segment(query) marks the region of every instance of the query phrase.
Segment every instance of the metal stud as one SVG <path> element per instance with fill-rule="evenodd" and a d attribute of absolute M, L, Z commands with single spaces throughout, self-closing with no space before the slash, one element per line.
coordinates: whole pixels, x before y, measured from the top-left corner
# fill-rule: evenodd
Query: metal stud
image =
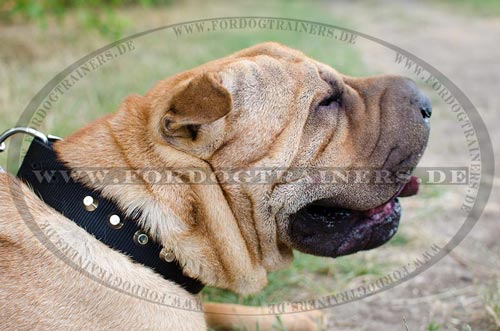
<path fill-rule="evenodd" d="M 94 211 L 97 207 L 98 205 L 98 201 L 91 196 L 85 196 L 83 200 L 83 205 L 86 210 L 90 212 Z"/>
<path fill-rule="evenodd" d="M 175 256 L 173 252 L 171 250 L 164 248 L 160 251 L 159 257 L 160 255 L 160 258 L 166 261 L 167 262 L 171 262 L 175 260 Z"/>
<path fill-rule="evenodd" d="M 108 221 L 110 226 L 114 229 L 119 229 L 123 227 L 123 223 L 119 215 L 113 214 L 109 217 Z"/>
<path fill-rule="evenodd" d="M 141 246 L 142 246 L 146 245 L 149 241 L 149 238 L 147 234 L 140 230 L 138 231 L 136 231 L 133 238 L 135 243 Z"/>

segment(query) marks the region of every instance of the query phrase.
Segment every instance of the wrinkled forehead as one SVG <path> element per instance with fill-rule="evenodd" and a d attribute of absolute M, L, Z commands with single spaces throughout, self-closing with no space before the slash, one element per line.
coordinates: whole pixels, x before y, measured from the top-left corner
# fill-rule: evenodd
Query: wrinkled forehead
<path fill-rule="evenodd" d="M 311 85 L 323 84 L 321 77 L 325 72 L 331 77 L 341 77 L 332 67 L 312 59 L 306 56 L 301 52 L 284 47 L 279 47 L 273 48 L 257 46 L 234 54 L 224 60 L 223 64 L 220 68 L 220 72 L 226 73 L 227 78 L 224 85 L 228 87 L 233 86 L 239 86 L 246 88 L 254 86 L 255 84 L 264 86 L 268 83 L 275 83 L 285 86 L 300 85 L 304 87 Z"/>
<path fill-rule="evenodd" d="M 246 64 L 250 66 L 251 62 L 258 66 L 271 72 L 270 75 L 281 73 L 272 71 L 281 69 L 294 76 L 290 78 L 301 80 L 307 83 L 304 79 L 309 78 L 306 76 L 324 76 L 330 79 L 339 79 L 343 76 L 328 65 L 315 60 L 307 56 L 300 51 L 278 44 L 272 43 L 264 43 L 238 52 L 226 58 L 235 66 Z M 259 71 L 253 71 L 254 74 Z M 284 78 L 279 76 L 275 78 Z"/>

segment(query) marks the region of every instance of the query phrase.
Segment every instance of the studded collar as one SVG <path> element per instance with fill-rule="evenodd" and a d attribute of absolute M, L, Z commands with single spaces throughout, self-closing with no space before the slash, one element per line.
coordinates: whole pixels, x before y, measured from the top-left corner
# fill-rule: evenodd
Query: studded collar
<path fill-rule="evenodd" d="M 71 170 L 58 160 L 57 156 L 52 147 L 53 140 L 49 139 L 48 143 L 34 137 L 17 175 L 21 179 L 27 183 L 44 202 L 84 229 L 106 245 L 127 255 L 135 261 L 152 269 L 167 279 L 175 282 L 194 294 L 200 292 L 204 285 L 199 281 L 184 275 L 182 269 L 171 253 L 155 242 L 138 226 L 137 221 L 140 213 L 127 217 L 112 200 L 104 198 L 99 191 L 91 189 L 76 181 L 70 179 L 69 175 Z"/>

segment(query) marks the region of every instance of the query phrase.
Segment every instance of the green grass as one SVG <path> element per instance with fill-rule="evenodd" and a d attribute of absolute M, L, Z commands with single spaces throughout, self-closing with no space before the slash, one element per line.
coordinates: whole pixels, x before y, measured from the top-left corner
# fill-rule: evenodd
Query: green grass
<path fill-rule="evenodd" d="M 440 185 L 422 185 L 422 188 L 419 194 L 422 199 L 439 199 L 443 197 L 446 193 L 448 191 Z"/>
<path fill-rule="evenodd" d="M 15 21 L 34 22 L 38 24 L 42 28 L 47 28 L 49 19 L 55 19 L 60 22 L 68 13 L 73 14 L 79 24 L 90 30 L 95 29 L 108 38 L 114 39 L 122 37 L 126 27 L 130 25 L 129 21 L 123 19 L 116 13 L 116 9 L 138 4 L 145 7 L 157 6 L 170 4 L 171 0 L 142 0 L 137 2 L 129 0 L 89 0 L 85 1 L 79 0 L 40 0 L 36 1 L 26 0 L 18 0 L 16 1 L 9 1 L 0 6 L 0 22 L 6 23 Z"/>
<path fill-rule="evenodd" d="M 297 293 L 294 294 L 300 293 L 304 291 L 320 293 L 328 290 L 322 283 L 318 283 L 315 279 L 314 275 L 329 275 L 332 271 L 332 262 L 322 258 L 308 255 L 296 252 L 293 264 L 288 268 L 268 274 L 268 284 L 264 290 L 255 295 L 245 296 L 241 296 L 229 291 L 208 287 L 204 289 L 202 293 L 204 300 L 209 301 L 226 302 L 257 306 L 289 299 L 291 299 L 290 294 L 291 289 Z"/>
<path fill-rule="evenodd" d="M 408 244 L 409 240 L 409 239 L 405 233 L 401 231 L 401 228 L 388 243 L 389 245 L 394 246 L 405 246 Z"/>
<path fill-rule="evenodd" d="M 269 283 L 262 291 L 255 295 L 241 296 L 229 291 L 210 287 L 206 287 L 202 292 L 203 299 L 207 301 L 224 302 L 259 306 L 284 301 L 298 300 L 333 293 L 344 289 L 349 286 L 351 281 L 360 277 L 373 279 L 383 275 L 387 264 L 371 258 L 362 253 L 334 259 L 311 256 L 298 252 L 294 252 L 294 263 L 288 268 L 268 274 Z"/>
<path fill-rule="evenodd" d="M 438 324 L 433 321 L 431 321 L 428 326 L 428 331 L 437 331 L 441 330 L 441 325 Z"/>
<path fill-rule="evenodd" d="M 493 320 L 498 328 L 500 328 L 500 280 L 494 278 L 483 284 L 480 289 L 485 308 L 487 312 Z"/>

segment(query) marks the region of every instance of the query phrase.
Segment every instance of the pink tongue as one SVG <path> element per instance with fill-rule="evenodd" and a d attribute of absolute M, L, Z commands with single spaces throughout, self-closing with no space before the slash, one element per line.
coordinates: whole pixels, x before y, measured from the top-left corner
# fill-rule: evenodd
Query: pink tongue
<path fill-rule="evenodd" d="M 419 189 L 419 179 L 415 176 L 411 176 L 408 182 L 406 183 L 401 191 L 398 195 L 398 197 L 407 197 L 412 196 L 417 194 Z"/>

